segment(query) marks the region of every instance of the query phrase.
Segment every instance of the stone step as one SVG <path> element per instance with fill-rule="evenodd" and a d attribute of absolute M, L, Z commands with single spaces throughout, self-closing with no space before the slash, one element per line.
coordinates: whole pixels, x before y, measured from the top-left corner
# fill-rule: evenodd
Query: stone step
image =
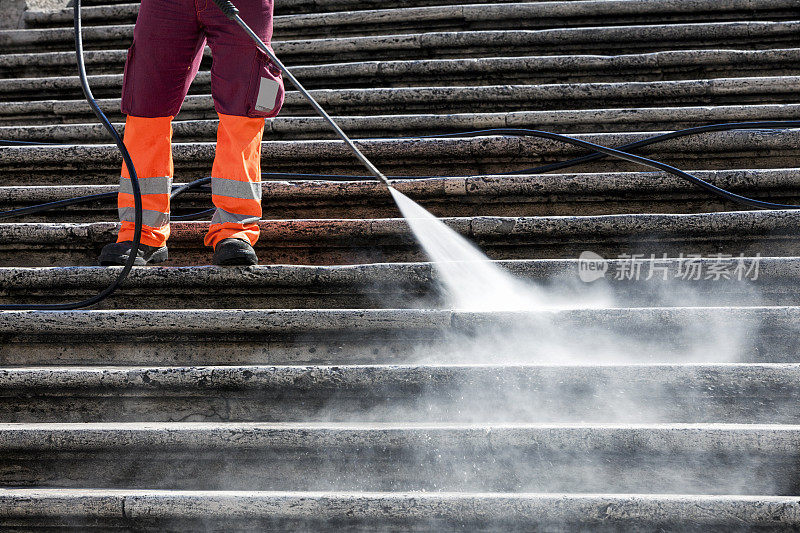
<path fill-rule="evenodd" d="M 547 217 L 455 217 L 441 219 L 451 228 L 469 238 L 493 259 L 535 259 L 574 258 L 587 249 L 608 258 L 632 253 L 676 257 L 680 254 L 738 254 L 784 257 L 800 254 L 796 233 L 800 212 L 793 210 L 748 211 L 690 214 L 643 214 Z M 424 256 L 403 219 L 292 219 L 259 221 L 261 236 L 255 248 L 262 263 L 320 265 L 420 261 Z M 0 266 L 94 265 L 102 247 L 117 238 L 118 222 L 93 222 L 89 223 L 0 223 Z M 210 249 L 203 246 L 203 238 L 208 229 L 209 222 L 174 222 L 171 227 L 170 248 L 175 266 L 210 264 Z"/>
<path fill-rule="evenodd" d="M 798 252 L 793 231 L 800 214 L 793 210 L 748 211 L 690 214 L 609 215 L 548 217 L 451 217 L 442 219 L 448 226 L 471 239 L 491 257 L 499 259 L 571 258 L 588 249 L 610 257 L 625 253 L 637 253 L 676 256 L 681 253 L 790 256 Z M 255 248 L 264 264 L 307 264 L 311 265 L 419 261 L 424 257 L 403 219 L 278 219 L 260 221 L 261 237 Z M 92 265 L 103 245 L 115 239 L 118 227 L 117 222 L 92 222 L 88 223 L 0 223 L 0 266 L 50 266 L 56 264 Z M 209 250 L 201 245 L 209 222 L 176 222 L 172 224 L 171 248 L 176 266 L 209 264 Z"/>
<path fill-rule="evenodd" d="M 793 407 L 800 398 L 800 364 L 714 364 L 566 366 L 547 364 L 543 366 L 530 364 L 313 366 L 123 367 L 38 367 L 0 369 L 0 416 L 4 422 L 30 423 L 127 422 L 316 422 L 383 422 L 644 423 L 739 423 L 798 424 L 800 414 Z"/>
<path fill-rule="evenodd" d="M 322 310 L 172 311 L 134 311 L 78 313 L 26 314 L 0 313 L 0 362 L 5 366 L 94 364 L 100 357 L 109 364 L 131 365 L 144 364 L 315 364 L 336 361 L 361 363 L 409 361 L 420 347 L 441 345 L 442 335 L 452 327 L 452 312 L 431 310 L 351 311 Z M 115 333 L 110 337 L 106 328 L 113 322 Z"/>
<path fill-rule="evenodd" d="M 585 111 L 572 122 L 587 123 L 585 131 L 597 131 L 586 115 L 596 115 L 599 127 L 606 123 L 652 124 L 659 122 L 676 124 L 706 121 L 744 120 L 763 115 L 790 119 L 796 116 L 794 89 L 800 81 L 800 76 L 765 76 L 754 78 L 720 78 L 713 80 L 697 80 L 597 83 L 564 83 L 540 85 L 507 85 L 428 87 L 359 88 L 311 90 L 312 96 L 331 113 L 347 116 L 337 117 L 346 131 L 375 131 L 381 128 L 366 126 L 368 118 L 386 123 L 385 131 L 393 131 L 403 127 L 424 127 L 425 122 L 415 126 L 409 116 L 428 115 L 413 120 L 431 122 L 448 120 L 478 128 L 506 124 L 511 127 L 532 122 L 570 127 L 569 119 L 578 111 Z M 61 122 L 95 121 L 94 115 L 84 99 L 4 102 L 0 105 L 0 124 L 15 124 L 11 127 L 0 127 L 0 139 L 33 141 L 108 140 L 101 126 L 92 124 L 93 132 L 52 124 L 54 120 Z M 324 126 L 304 97 L 298 91 L 288 91 L 280 117 L 267 121 L 267 132 L 272 135 L 293 134 L 308 130 L 313 134 L 326 133 L 330 126 Z M 215 133 L 212 122 L 177 125 L 182 120 L 217 119 L 211 94 L 187 96 L 176 122 L 175 137 L 196 140 Z M 113 119 L 122 120 L 119 97 L 97 100 L 101 109 Z M 32 128 L 20 124 L 27 121 L 45 122 L 46 127 Z M 448 117 L 454 112 L 464 117 Z M 346 115 L 360 115 L 364 118 L 352 118 Z"/>
<path fill-rule="evenodd" d="M 422 7 L 412 7 L 288 15 L 275 15 L 274 20 L 274 39 L 290 39 L 347 35 L 372 35 L 395 34 L 399 31 L 431 31 L 440 30 L 461 31 L 483 29 L 528 29 L 553 27 L 566 20 L 578 25 L 596 25 L 596 17 L 610 16 L 606 2 L 592 1 L 582 13 L 570 8 L 570 2 L 546 2 L 483 4 L 464 4 Z M 631 0 L 614 1 L 622 21 L 647 21 L 649 17 L 640 15 L 629 7 Z M 771 0 L 776 4 L 777 12 L 768 8 L 763 15 L 768 18 L 792 18 L 794 14 L 779 5 L 792 3 L 787 0 Z M 63 28 L 48 29 L 27 29 L 42 36 L 51 35 L 55 41 L 63 41 Z M 674 21 L 719 19 L 706 13 L 699 16 L 678 13 L 668 17 Z M 96 14 L 89 12 L 89 19 L 102 26 L 107 26 L 111 22 L 115 22 L 120 18 L 104 19 L 101 12 Z M 752 9 L 743 14 L 741 10 L 718 17 L 724 20 L 735 20 L 744 16 L 753 17 L 754 13 Z M 72 9 L 60 12 L 60 25 L 69 26 L 72 19 Z M 128 25 L 119 25 L 129 31 L 136 14 L 129 11 L 124 20 Z M 663 9 L 655 11 L 658 15 L 665 16 Z M 752 4 L 747 0 L 737 0 L 743 4 Z M 91 25 L 87 29 L 87 35 L 91 36 Z"/>
<path fill-rule="evenodd" d="M 382 9 L 393 6 L 390 2 L 374 0 L 285 0 L 274 6 L 274 16 L 297 15 L 346 11 L 356 11 Z M 99 23 L 118 22 L 134 23 L 138 12 L 139 4 L 124 0 L 101 1 L 90 0 L 82 2 L 82 20 L 85 27 Z M 70 25 L 73 20 L 73 9 L 30 9 L 25 12 L 24 19 L 26 27 L 46 27 Z M 401 5 L 406 7 L 451 6 L 454 0 L 408 0 Z M 489 4 L 518 3 L 520 0 L 470 0 L 469 4 Z M 532 0 L 539 2 L 552 0 Z"/>
<path fill-rule="evenodd" d="M 26 366 L 93 365 L 102 360 L 105 365 L 204 365 L 407 364 L 424 360 L 465 364 L 490 363 L 545 364 L 663 363 L 712 362 L 798 363 L 800 307 L 765 307 L 704 307 L 612 308 L 509 313 L 414 309 L 207 310 L 143 310 L 0 313 L 0 361 L 4 367 Z"/>
<path fill-rule="evenodd" d="M 582 155 L 585 151 L 564 143 L 530 137 L 493 135 L 482 137 L 420 139 L 415 137 L 359 140 L 355 143 L 386 175 L 407 176 L 465 176 L 514 172 Z M 643 148 L 639 153 L 645 156 L 653 156 L 681 169 L 790 168 L 796 165 L 798 154 L 795 129 L 772 129 L 768 130 L 734 130 L 680 138 Z M 4 147 L 0 152 L 0 175 L 5 186 L 50 185 L 56 175 L 60 184 L 101 184 L 116 183 L 122 162 L 116 145 L 50 145 L 41 146 Z M 363 176 L 364 168 L 342 141 L 335 140 L 298 140 L 294 141 L 265 141 L 262 148 L 263 170 L 273 172 L 349 175 Z M 177 180 L 193 180 L 209 173 L 214 156 L 215 142 L 172 143 Z M 620 146 L 654 136 L 664 132 L 575 133 L 573 137 L 610 147 Z M 580 171 L 636 171 L 644 169 L 641 165 L 615 160 L 602 160 L 580 166 Z"/>
<path fill-rule="evenodd" d="M 307 88 L 326 88 L 442 86 L 467 84 L 474 86 L 496 85 L 499 79 L 510 84 L 560 84 L 571 83 L 652 81 L 740 77 L 793 76 L 800 74 L 797 64 L 800 59 L 800 49 L 777 49 L 773 50 L 681 50 L 639 54 L 628 54 L 608 56 L 592 55 L 575 55 L 379 61 L 289 66 Z M 0 110 L 20 104 L 12 100 L 35 100 L 40 108 L 17 111 L 23 113 L 38 112 L 58 106 L 55 100 L 40 102 L 42 98 L 56 96 L 60 99 L 83 99 L 77 76 L 0 79 L 0 93 L 8 97 L 8 104 L 0 101 Z M 89 82 L 96 96 L 119 96 L 122 79 L 121 65 L 117 74 L 89 75 Z M 190 89 L 190 94 L 210 94 L 210 72 L 201 70 Z"/>
<path fill-rule="evenodd" d="M 474 29 L 487 26 L 496 29 L 511 18 L 518 17 L 516 28 L 590 25 L 594 26 L 604 22 L 611 25 L 625 23 L 651 21 L 655 18 L 664 23 L 678 21 L 735 20 L 744 17 L 762 17 L 772 19 L 796 16 L 797 4 L 790 0 L 730 0 L 723 4 L 709 0 L 695 0 L 691 2 L 651 2 L 643 4 L 634 0 L 585 0 L 580 3 L 574 1 L 494 2 L 482 1 L 456 5 L 450 1 L 436 6 L 394 5 L 383 3 L 379 9 L 348 9 L 340 11 L 322 9 L 304 13 L 286 13 L 294 6 L 275 6 L 274 26 L 276 35 L 311 36 L 350 33 L 375 34 L 406 27 L 417 29 L 428 27 L 456 29 Z M 138 4 L 117 4 L 111 6 L 87 7 L 82 10 L 82 20 L 86 26 L 114 23 L 134 23 L 138 14 Z M 73 9 L 49 11 L 27 11 L 24 16 L 25 26 L 31 28 L 70 26 L 73 21 Z"/>
<path fill-rule="evenodd" d="M 346 131 L 364 135 L 426 128 L 445 131 L 455 128 L 481 128 L 538 124 L 549 127 L 560 126 L 573 130 L 583 124 L 586 132 L 627 124 L 634 128 L 641 124 L 655 126 L 661 124 L 676 125 L 678 130 L 684 124 L 765 119 L 790 120 L 797 116 L 794 91 L 800 76 L 770 77 L 700 80 L 528 85 L 507 85 L 428 87 L 361 88 L 310 90 L 312 96 L 339 121 Z M 108 135 L 96 120 L 85 100 L 36 100 L 0 103 L 0 124 L 14 124 L 0 127 L 0 139 L 57 142 L 73 140 L 108 141 Z M 314 136 L 328 133 L 330 129 L 314 112 L 307 100 L 297 91 L 288 91 L 280 117 L 267 121 L 267 138 L 282 136 Z M 206 140 L 215 138 L 216 114 L 211 94 L 187 96 L 176 122 L 174 139 Z M 119 97 L 96 101 L 102 110 L 115 121 L 124 122 Z M 91 120 L 91 125 L 69 126 L 53 124 L 53 120 L 70 123 Z M 43 127 L 33 127 L 25 122 L 44 123 Z M 380 122 L 383 126 L 370 125 L 370 120 Z M 181 124 L 184 120 L 205 121 Z"/>
<path fill-rule="evenodd" d="M 397 136 L 429 135 L 480 130 L 494 128 L 516 128 L 541 129 L 566 133 L 599 133 L 624 131 L 675 130 L 717 123 L 747 122 L 765 120 L 784 121 L 797 120 L 800 104 L 743 105 L 642 108 L 617 108 L 546 111 L 516 111 L 473 113 L 456 110 L 440 109 L 444 114 L 419 112 L 399 115 L 333 116 L 334 120 L 353 138 L 383 138 Z M 94 144 L 107 143 L 111 137 L 101 124 L 37 125 L 0 126 L 0 140 L 48 144 Z M 315 140 L 340 138 L 321 117 L 307 116 L 286 116 L 267 121 L 264 134 L 268 140 Z M 174 121 L 174 142 L 215 141 L 219 122 L 208 118 Z M 209 97 L 208 107 L 196 110 L 203 115 L 215 114 L 213 104 Z M 505 108 L 505 102 L 485 102 L 477 107 Z M 117 131 L 124 131 L 124 122 L 114 123 Z M 468 101 L 454 105 L 469 109 Z M 192 117 L 190 111 L 183 118 Z"/>
<path fill-rule="evenodd" d="M 787 496 L 707 496 L 699 495 L 468 493 L 426 492 L 394 493 L 329 492 L 177 491 L 98 489 L 0 489 L 0 525 L 10 528 L 44 527 L 83 527 L 186 530 L 289 530 L 300 529 L 324 531 L 333 523 L 350 531 L 373 531 L 377 528 L 405 529 L 410 528 L 445 530 L 454 529 L 520 531 L 542 530 L 553 531 L 613 531 L 655 529 L 682 530 L 689 523 L 704 531 L 744 531 L 751 530 L 792 531 L 800 527 L 798 499 Z"/>
<path fill-rule="evenodd" d="M 160 267 L 134 268 L 123 288 L 94 308 L 111 309 L 256 308 L 310 308 L 329 309 L 445 307 L 447 302 L 440 290 L 441 278 L 430 263 L 384 263 L 350 266 L 263 265 L 246 269 L 222 269 L 211 267 Z M 589 276 L 588 262 L 576 259 L 499 261 L 498 265 L 539 288 L 542 300 L 553 305 L 573 301 L 602 302 L 605 306 L 628 307 L 672 306 L 791 305 L 797 301 L 798 291 L 794 282 L 800 271 L 798 258 L 748 257 L 727 257 L 716 255 L 709 257 L 690 257 L 665 259 L 660 256 L 612 257 L 594 262 L 599 276 Z M 100 267 L 54 267 L 46 268 L 2 267 L 0 271 L 0 303 L 47 303 L 76 301 L 108 286 L 119 270 Z"/>
<path fill-rule="evenodd" d="M 501 216 L 513 214 L 517 216 L 622 214 L 646 210 L 651 213 L 681 213 L 740 210 L 749 208 L 722 199 L 679 178 L 659 172 L 622 172 L 519 175 L 484 175 L 472 177 L 393 179 L 393 186 L 438 216 Z M 400 216 L 395 204 L 371 176 L 362 176 L 357 182 L 347 178 L 315 180 L 309 177 L 267 174 L 262 185 L 262 205 L 266 219 L 392 218 Z M 800 172 L 797 168 L 717 171 L 691 171 L 699 178 L 736 193 L 787 204 L 800 203 Z M 117 193 L 117 185 L 42 186 L 0 187 L 0 210 L 8 210 L 88 195 Z M 104 200 L 48 211 L 41 214 L 9 219 L 5 222 L 61 222 L 115 221 L 117 216 L 116 197 Z M 185 193 L 172 203 L 172 213 L 177 216 L 212 208 L 208 187 L 200 191 Z"/>
<path fill-rule="evenodd" d="M 488 57 L 502 55 L 553 55 L 585 53 L 588 45 L 594 53 L 617 54 L 696 49 L 740 48 L 743 39 L 747 40 L 747 49 L 788 48 L 799 46 L 798 21 L 743 21 L 696 24 L 632 25 L 626 26 L 532 30 L 500 30 L 446 31 L 373 36 L 357 36 L 273 41 L 274 50 L 286 64 L 317 64 L 321 61 L 344 62 L 383 59 L 410 59 Z M 43 72 L 70 73 L 74 72 L 75 54 L 70 50 L 74 30 L 0 30 L 0 47 L 5 53 L 0 56 L 0 76 L 40 76 Z M 120 72 L 123 66 L 134 26 L 99 26 L 86 29 L 87 50 L 95 49 L 95 54 L 86 54 L 94 73 Z"/>
<path fill-rule="evenodd" d="M 95 424 L 0 424 L 0 479 L 4 485 L 57 488 L 129 488 L 215 490 L 311 490 L 523 492 L 646 493 L 785 495 L 796 493 L 798 480 L 794 472 L 800 440 L 800 427 L 792 425 L 727 424 L 517 424 L 483 423 L 462 424 L 306 423 L 101 423 Z"/>
<path fill-rule="evenodd" d="M 134 268 L 125 287 L 104 302 L 101 308 L 154 309 L 193 307 L 222 308 L 398 308 L 424 305 L 437 308 L 443 304 L 435 288 L 430 264 L 414 263 L 321 267 L 278 265 L 252 267 L 246 270 L 205 267 L 169 267 Z M 24 301 L 71 301 L 93 291 L 98 291 L 109 284 L 119 271 L 100 267 L 57 267 L 38 269 L 5 267 L 0 269 L 0 303 L 20 303 Z M 515 270 L 525 271 L 521 266 Z"/>

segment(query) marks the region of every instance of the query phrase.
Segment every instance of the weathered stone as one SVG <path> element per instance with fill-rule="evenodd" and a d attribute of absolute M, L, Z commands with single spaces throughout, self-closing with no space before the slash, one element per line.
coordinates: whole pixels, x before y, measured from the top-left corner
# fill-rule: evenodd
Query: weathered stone
<path fill-rule="evenodd" d="M 407 422 L 592 422 L 596 423 L 627 422 L 747 423 L 796 424 L 800 416 L 792 407 L 800 397 L 800 364 L 679 364 L 608 366 L 542 366 L 535 364 L 488 364 L 480 365 L 404 365 L 152 367 L 28 368 L 0 370 L 0 417 L 7 422 L 240 421 L 334 421 L 355 422 L 396 420 L 400 415 Z M 518 355 L 536 361 L 536 353 Z M 634 410 L 620 405 L 641 406 Z"/>
<path fill-rule="evenodd" d="M 579 216 L 627 213 L 646 208 L 652 213 L 683 213 L 740 210 L 748 208 L 722 199 L 680 178 L 658 172 L 487 175 L 470 177 L 412 178 L 392 178 L 393 186 L 439 216 L 448 217 L 517 215 L 522 216 L 564 215 Z M 357 180 L 313 181 L 289 180 L 278 174 L 267 174 L 262 185 L 264 219 L 363 218 L 392 218 L 400 215 L 380 184 L 366 175 Z M 96 194 L 112 195 L 105 200 L 69 207 L 60 211 L 15 218 L 19 222 L 63 222 L 114 221 L 117 216 L 115 197 L 118 185 L 66 185 L 56 188 L 45 186 L 0 187 L 0 200 L 8 209 Z M 692 171 L 694 176 L 737 193 L 787 204 L 799 203 L 800 187 L 797 169 L 761 169 L 733 171 Z M 189 191 L 172 202 L 172 215 L 197 212 L 211 206 L 207 187 L 195 192 Z"/>
<path fill-rule="evenodd" d="M 697 73 L 708 78 L 739 76 L 796 75 L 800 49 L 769 49 L 765 50 L 681 50 L 607 56 L 595 55 L 569 55 L 518 57 L 430 59 L 383 61 L 364 61 L 334 64 L 290 66 L 307 88 L 358 87 L 373 87 L 377 82 L 382 86 L 453 85 L 452 80 L 468 84 L 493 85 L 500 79 L 518 83 L 553 84 L 567 82 L 586 82 L 628 79 L 640 81 L 654 81 L 666 79 L 686 79 L 686 72 Z M 0 94 L 8 94 L 15 99 L 37 98 L 49 94 L 78 97 L 82 95 L 77 76 L 68 75 L 44 78 L 0 79 Z M 97 95 L 119 95 L 122 78 L 121 74 L 90 75 L 90 84 Z M 200 71 L 189 93 L 210 89 L 210 75 L 208 71 Z"/>
<path fill-rule="evenodd" d="M 613 361 L 684 362 L 690 352 L 694 361 L 795 362 L 798 351 L 798 307 L 695 307 L 633 308 L 515 313 L 476 313 L 413 309 L 289 310 L 140 310 L 55 313 L 7 312 L 0 314 L 1 356 L 7 366 L 34 365 L 92 365 L 97 361 L 124 365 L 271 364 L 319 364 L 404 363 L 426 358 L 456 362 L 499 361 L 527 362 L 539 343 L 560 346 L 559 353 L 587 354 Z M 500 337 L 530 339 L 524 350 L 507 349 L 495 340 Z M 626 354 L 615 339 L 633 337 L 643 353 Z M 477 334 L 488 334 L 485 341 L 469 342 Z M 728 325 L 737 324 L 735 334 Z M 729 348 L 723 354 L 718 346 Z"/>
<path fill-rule="evenodd" d="M 0 31 L 7 29 L 16 29 L 22 27 L 25 13 L 26 1 L 24 0 L 6 0 L 0 13 Z"/>
<path fill-rule="evenodd" d="M 519 258 L 500 265 L 539 286 L 546 304 L 534 312 L 453 311 L 440 292 L 438 272 L 428 263 L 386 263 L 425 259 L 388 196 L 291 89 L 281 117 L 268 123 L 264 153 L 266 219 L 258 251 L 265 266 L 230 268 L 169 266 L 209 263 L 210 251 L 201 245 L 206 223 L 175 223 L 167 266 L 134 269 L 122 288 L 103 304 L 114 311 L 0 312 L 0 485 L 55 488 L 0 489 L 0 529 L 266 530 L 701 531 L 796 530 L 798 513 L 796 496 L 798 365 L 797 212 L 745 210 L 664 173 L 604 160 L 557 175 L 504 174 L 586 153 L 582 150 L 533 138 L 497 137 L 419 139 L 420 135 L 501 126 L 552 129 L 611 147 L 701 122 L 795 118 L 799 55 L 795 0 L 531 1 L 482 0 L 457 6 L 452 0 L 287 0 L 276 3 L 275 49 L 351 135 L 388 138 L 356 141 L 389 176 L 429 176 L 398 180 L 395 185 L 495 257 Z M 93 119 L 75 77 L 70 10 L 63 0 L 30 0 L 25 31 L 0 31 L 0 140 L 71 142 L 70 146 L 0 147 L 0 211 L 81 194 L 115 191 L 121 160 Z M 70 302 L 98 293 L 121 269 L 65 266 L 90 263 L 116 230 L 113 199 L 0 226 L 0 264 L 43 266 L 0 268 L 0 302 Z M 641 151 L 743 195 L 795 205 L 799 196 L 796 128 L 709 133 Z M 119 97 L 122 66 L 138 5 L 124 0 L 84 0 L 84 31 L 92 88 L 120 130 Z M 215 126 L 207 58 L 175 125 L 178 182 L 206 175 L 211 167 Z M 581 282 L 581 251 L 599 253 L 605 280 Z M 174 215 L 208 207 L 208 189 L 174 202 Z M 742 266 L 750 271 L 718 278 L 708 272 Z"/>
<path fill-rule="evenodd" d="M 744 9 L 752 16 L 753 12 L 763 17 L 790 14 L 797 6 L 792 0 L 773 0 L 757 2 L 750 0 L 730 0 L 726 2 L 696 1 L 691 3 L 673 2 L 650 3 L 643 6 L 634 1 L 627 0 L 586 2 L 576 5 L 570 1 L 552 2 L 489 2 L 485 1 L 462 5 L 422 6 L 405 5 L 400 8 L 383 4 L 376 10 L 352 9 L 321 13 L 295 13 L 289 16 L 281 14 L 281 7 L 291 10 L 292 6 L 276 6 L 275 26 L 279 34 L 312 35 L 348 32 L 366 34 L 377 31 L 384 25 L 390 25 L 393 31 L 406 26 L 416 29 L 437 21 L 449 21 L 454 29 L 470 23 L 469 28 L 482 27 L 478 23 L 484 23 L 484 27 L 496 28 L 504 21 L 515 18 L 526 27 L 552 26 L 554 20 L 571 19 L 572 25 L 591 20 L 596 24 L 599 18 L 612 16 L 615 22 L 646 19 L 657 14 L 661 21 L 684 20 L 688 17 L 706 20 L 710 10 L 714 10 L 714 20 L 719 20 L 732 11 L 734 20 Z M 106 24 L 110 21 L 134 22 L 139 9 L 136 3 L 84 8 L 83 15 L 84 22 Z M 72 10 L 54 11 L 27 11 L 24 19 L 27 26 L 62 24 L 72 22 Z"/>
<path fill-rule="evenodd" d="M 795 483 L 781 475 L 796 462 L 800 436 L 797 426 L 770 424 L 497 424 L 299 423 L 172 423 L 0 424 L 0 449 L 9 468 L 0 471 L 2 483 L 16 486 L 79 487 L 92 483 L 97 488 L 111 488 L 124 481 L 130 488 L 156 488 L 216 490 L 312 490 L 401 491 L 424 490 L 515 492 L 580 492 L 661 493 L 687 490 L 708 494 L 757 494 L 765 492 L 792 492 Z M 127 476 L 130 470 L 138 472 L 134 481 Z"/>
<path fill-rule="evenodd" d="M 154 267 L 134 269 L 122 289 L 101 304 L 101 308 L 139 308 L 144 309 L 198 307 L 221 308 L 326 308 L 333 309 L 443 307 L 437 272 L 430 263 L 383 264 L 314 267 L 294 265 L 272 265 L 243 269 L 221 269 L 210 267 Z M 618 307 L 668 306 L 678 302 L 688 306 L 761 305 L 790 305 L 797 301 L 798 291 L 793 281 L 800 273 L 800 266 L 794 258 L 701 258 L 665 259 L 658 256 L 637 258 L 634 271 L 627 259 L 611 259 L 604 262 L 606 275 L 590 287 L 581 283 L 580 261 L 576 259 L 501 261 L 500 265 L 519 277 L 538 284 L 565 301 L 597 292 Z M 117 274 L 117 270 L 97 267 L 48 268 L 0 267 L 0 303 L 72 301 L 108 286 Z M 671 293 L 681 289 L 691 293 L 683 300 Z"/>
<path fill-rule="evenodd" d="M 499 30 L 449 31 L 387 35 L 286 40 L 273 41 L 275 52 L 283 59 L 296 64 L 309 64 L 325 57 L 338 61 L 346 61 L 361 57 L 368 52 L 373 59 L 421 57 L 450 57 L 457 52 L 460 57 L 482 57 L 501 50 L 505 53 L 577 52 L 589 44 L 597 51 L 622 53 L 663 48 L 667 44 L 685 49 L 692 43 L 692 48 L 728 47 L 743 38 L 751 38 L 755 35 L 774 48 L 797 46 L 797 22 L 754 21 L 750 22 L 711 22 L 703 24 L 684 24 L 615 26 L 534 30 Z M 52 50 L 68 46 L 74 37 L 69 29 L 41 29 L 37 30 L 0 30 L 0 45 L 7 54 L 14 51 L 28 52 L 37 51 L 31 58 L 34 64 L 56 60 L 58 53 L 41 51 L 43 47 Z M 119 48 L 126 48 L 132 40 L 133 25 L 95 26 L 84 29 L 84 38 L 96 48 L 112 44 Z"/>
<path fill-rule="evenodd" d="M 796 210 L 781 211 L 753 211 L 668 215 L 608 215 L 577 217 L 476 217 L 442 219 L 446 224 L 474 241 L 495 259 L 556 258 L 574 258 L 587 249 L 609 258 L 624 254 L 635 254 L 677 257 L 681 254 L 768 256 L 791 256 L 797 254 L 796 229 L 800 215 Z M 348 220 L 308 219 L 304 220 L 262 220 L 259 224 L 261 236 L 256 249 L 265 263 L 322 265 L 418 261 L 425 257 L 416 245 L 406 223 L 401 219 Z M 80 224 L 50 224 L 34 223 L 0 224 L 0 250 L 5 251 L 0 261 L 1 266 L 48 266 L 54 263 L 94 264 L 100 247 L 114 239 L 118 225 L 110 222 Z M 172 225 L 171 249 L 181 264 L 208 264 L 210 251 L 203 247 L 203 236 L 208 228 L 208 222 L 177 222 Z"/>
<path fill-rule="evenodd" d="M 795 498 L 788 496 L 761 497 L 733 496 L 532 494 L 416 492 L 395 493 L 321 492 L 303 494 L 272 492 L 117 490 L 60 489 L 1 489 L 0 494 L 3 509 L 0 523 L 9 526 L 71 526 L 198 529 L 218 526 L 222 529 L 251 530 L 306 528 L 321 529 L 333 521 L 354 531 L 391 527 L 502 529 L 506 531 L 526 531 L 543 528 L 554 532 L 589 528 L 595 531 L 620 531 L 651 528 L 714 531 L 744 531 L 763 528 L 775 531 L 792 531 L 798 527 L 798 506 Z"/>
<path fill-rule="evenodd" d="M 757 105 L 675 107 L 643 109 L 591 109 L 576 111 L 513 111 L 493 113 L 410 114 L 361 117 L 336 117 L 337 123 L 354 137 L 412 136 L 419 131 L 426 131 L 432 134 L 456 133 L 493 128 L 557 129 L 562 132 L 584 132 L 590 120 L 594 132 L 639 131 L 646 129 L 680 129 L 714 123 L 762 120 L 786 121 L 795 120 L 800 110 L 800 104 L 769 104 Z M 47 143 L 67 143 L 76 141 L 107 142 L 110 135 L 100 123 L 50 126 L 18 126 L 0 127 L 0 139 Z M 337 135 L 321 117 L 282 117 L 267 121 L 264 135 L 269 139 L 337 139 Z M 188 120 L 173 123 L 174 141 L 215 140 L 218 120 Z M 213 103 L 208 101 L 208 106 L 198 111 L 201 116 L 212 115 Z M 461 101 L 456 104 L 456 109 L 470 107 L 469 103 Z M 478 108 L 490 105 L 498 106 L 498 102 L 483 102 Z M 437 108 L 436 101 L 429 101 L 424 107 Z M 124 131 L 124 123 L 116 123 L 117 131 Z M 446 112 L 445 104 L 438 103 L 439 110 Z M 184 118 L 189 118 L 190 114 L 184 111 Z"/>
<path fill-rule="evenodd" d="M 568 144 L 535 137 L 502 135 L 488 135 L 479 137 L 368 139 L 355 142 L 387 175 L 408 176 L 420 175 L 427 176 L 470 175 L 506 172 L 511 169 L 519 170 L 585 154 L 585 150 Z M 676 139 L 640 149 L 639 155 L 655 155 L 680 168 L 749 168 L 754 159 L 759 158 L 760 168 L 795 168 L 797 157 L 796 130 L 791 129 L 735 130 Z M 122 161 L 115 145 L 56 145 L 31 147 L 8 147 L 0 151 L 0 162 L 7 185 L 25 185 L 57 173 L 66 183 L 69 176 L 80 176 L 83 183 L 115 183 Z M 363 167 L 344 144 L 336 140 L 265 141 L 262 148 L 264 168 L 274 172 L 362 175 Z M 173 149 L 177 177 L 196 179 L 209 172 L 214 155 L 214 144 L 208 142 L 174 143 Z M 641 140 L 663 132 L 620 132 L 593 134 L 574 134 L 575 138 L 611 147 Z M 582 166 L 583 170 L 601 171 L 640 170 L 643 166 L 614 159 L 595 162 Z"/>
<path fill-rule="evenodd" d="M 274 6 L 276 16 L 293 15 L 309 13 L 352 11 L 369 9 L 386 8 L 389 4 L 384 0 L 379 1 L 375 0 L 283 0 Z M 107 24 L 111 22 L 123 22 L 134 23 L 140 6 L 127 0 L 90 0 L 83 3 L 82 18 L 85 25 L 100 24 Z M 62 6 L 39 6 L 46 0 L 28 0 L 29 9 L 25 14 L 24 20 L 27 27 L 66 25 L 72 22 L 72 9 L 57 9 Z M 450 0 L 405 0 L 403 7 L 447 5 Z M 470 4 L 518 3 L 518 0 L 471 0 Z M 51 3 L 65 3 L 67 0 L 55 0 Z M 286 17 L 281 20 L 291 23 L 291 18 Z"/>

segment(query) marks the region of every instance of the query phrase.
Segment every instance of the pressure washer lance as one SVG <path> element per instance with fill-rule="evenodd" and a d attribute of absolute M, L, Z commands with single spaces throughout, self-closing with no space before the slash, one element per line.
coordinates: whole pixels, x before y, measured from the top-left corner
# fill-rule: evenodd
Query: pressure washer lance
<path fill-rule="evenodd" d="M 390 190 L 391 184 L 388 178 L 367 158 L 313 97 L 283 64 L 274 53 L 242 19 L 239 15 L 239 11 L 230 0 L 212 0 L 227 17 L 239 25 L 255 43 L 270 59 L 309 102 L 317 112 L 335 131 L 340 138 L 347 144 L 357 157 L 367 168 L 371 173 Z"/>

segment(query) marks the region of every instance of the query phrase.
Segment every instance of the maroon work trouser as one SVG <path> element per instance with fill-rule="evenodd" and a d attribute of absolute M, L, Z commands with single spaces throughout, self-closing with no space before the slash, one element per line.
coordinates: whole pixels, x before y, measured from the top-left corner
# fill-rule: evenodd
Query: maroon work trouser
<path fill-rule="evenodd" d="M 164 117 L 177 115 L 199 67 L 207 40 L 212 53 L 211 86 L 216 112 L 228 115 L 252 117 L 271 117 L 277 114 L 283 102 L 284 91 L 279 69 L 269 61 L 267 55 L 260 51 L 240 27 L 224 15 L 212 0 L 142 0 L 140 10 L 134 32 L 134 41 L 128 52 L 124 76 L 121 106 L 123 114 L 141 117 Z M 270 45 L 272 34 L 273 0 L 234 0 L 242 18 L 266 44 Z"/>

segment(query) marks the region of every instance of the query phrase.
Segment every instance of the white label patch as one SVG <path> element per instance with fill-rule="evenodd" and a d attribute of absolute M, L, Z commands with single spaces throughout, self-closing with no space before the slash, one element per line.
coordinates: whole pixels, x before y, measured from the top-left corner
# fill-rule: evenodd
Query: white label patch
<path fill-rule="evenodd" d="M 279 83 L 273 79 L 262 77 L 260 81 L 260 85 L 256 103 L 255 109 L 259 111 L 268 112 L 272 111 L 276 105 L 276 101 L 279 90 Z"/>

